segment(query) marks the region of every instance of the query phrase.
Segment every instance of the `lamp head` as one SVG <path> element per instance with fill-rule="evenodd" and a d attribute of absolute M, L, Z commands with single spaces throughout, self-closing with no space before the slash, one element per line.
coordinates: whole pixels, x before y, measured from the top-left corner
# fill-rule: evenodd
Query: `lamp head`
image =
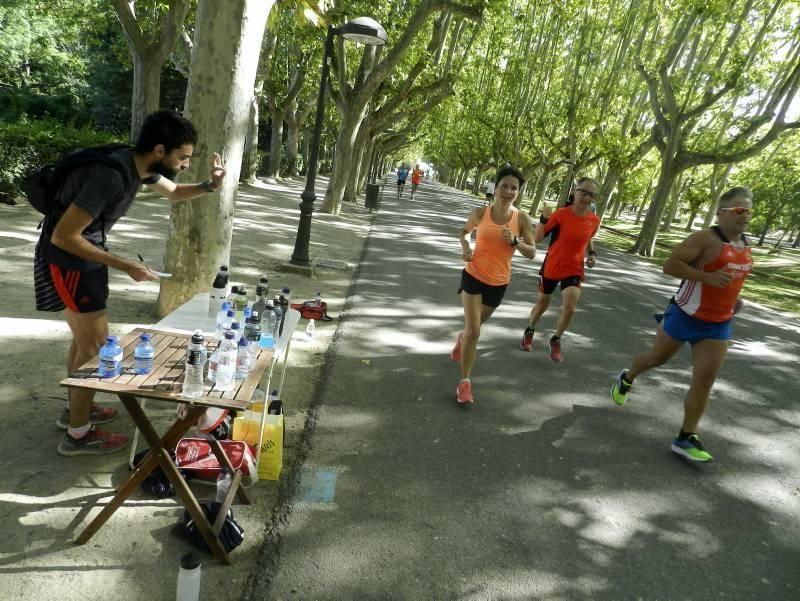
<path fill-rule="evenodd" d="M 384 28 L 376 21 L 369 17 L 358 17 L 342 26 L 338 31 L 339 35 L 349 40 L 366 45 L 380 46 L 387 43 L 388 37 Z"/>

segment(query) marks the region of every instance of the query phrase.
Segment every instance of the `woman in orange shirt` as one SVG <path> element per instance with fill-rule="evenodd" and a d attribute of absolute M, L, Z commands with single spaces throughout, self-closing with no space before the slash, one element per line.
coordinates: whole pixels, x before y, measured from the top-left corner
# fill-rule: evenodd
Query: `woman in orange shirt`
<path fill-rule="evenodd" d="M 474 403 L 470 377 L 476 358 L 476 351 L 482 323 L 486 321 L 501 303 L 510 278 L 511 258 L 516 250 L 529 259 L 533 259 L 535 255 L 534 232 L 528 215 L 516 209 L 513 204 L 525 180 L 521 173 L 510 165 L 498 171 L 496 179 L 495 203 L 491 206 L 474 208 L 459 235 L 466 267 L 463 271 L 459 291 L 464 309 L 464 330 L 458 335 L 456 343 L 451 352 L 451 359 L 461 363 L 461 379 L 457 388 L 457 401 L 461 404 Z M 478 229 L 474 250 L 470 244 L 472 231 Z"/>

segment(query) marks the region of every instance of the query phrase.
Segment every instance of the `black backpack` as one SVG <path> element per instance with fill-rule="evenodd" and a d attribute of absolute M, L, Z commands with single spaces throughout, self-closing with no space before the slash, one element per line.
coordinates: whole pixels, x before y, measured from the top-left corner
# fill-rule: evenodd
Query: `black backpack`
<path fill-rule="evenodd" d="M 47 164 L 38 168 L 25 178 L 24 188 L 28 201 L 36 210 L 45 215 L 49 214 L 55 209 L 60 208 L 55 200 L 56 194 L 70 172 L 76 168 L 90 164 L 97 163 L 104 164 L 114 168 L 122 175 L 126 189 L 130 184 L 130 177 L 127 169 L 117 160 L 110 155 L 114 152 L 131 147 L 125 144 L 110 144 L 101 146 L 75 150 L 61 158 L 58 162 Z"/>

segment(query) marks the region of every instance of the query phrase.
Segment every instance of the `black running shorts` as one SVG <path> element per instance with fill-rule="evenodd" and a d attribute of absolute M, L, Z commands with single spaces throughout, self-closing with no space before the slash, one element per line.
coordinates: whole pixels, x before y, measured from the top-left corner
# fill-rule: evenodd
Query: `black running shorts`
<path fill-rule="evenodd" d="M 459 295 L 462 291 L 468 294 L 476 295 L 480 294 L 482 298 L 482 304 L 492 308 L 496 308 L 501 304 L 508 285 L 493 286 L 486 284 L 472 276 L 464 269 L 462 271 L 461 284 L 458 290 Z"/>
<path fill-rule="evenodd" d="M 573 276 L 559 280 L 552 280 L 540 275 L 539 284 L 539 290 L 542 294 L 551 295 L 559 284 L 562 291 L 571 286 L 580 287 L 581 283 L 581 276 Z"/>
<path fill-rule="evenodd" d="M 97 269 L 85 270 L 77 270 L 61 268 L 37 257 L 34 270 L 36 305 L 37 310 L 44 311 L 56 312 L 66 309 L 79 313 L 88 313 L 105 309 L 109 294 L 108 281 L 108 270 L 106 266 Z"/>

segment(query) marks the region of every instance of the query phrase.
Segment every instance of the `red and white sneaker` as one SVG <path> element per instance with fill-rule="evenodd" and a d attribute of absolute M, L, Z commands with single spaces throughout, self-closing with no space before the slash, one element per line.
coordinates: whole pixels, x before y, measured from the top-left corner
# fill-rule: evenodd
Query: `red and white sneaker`
<path fill-rule="evenodd" d="M 58 454 L 65 456 L 92 455 L 100 455 L 113 453 L 122 450 L 127 446 L 128 440 L 128 436 L 124 434 L 106 432 L 95 426 L 92 426 L 88 433 L 81 438 L 76 439 L 69 435 L 69 433 L 65 433 L 63 438 L 57 449 Z"/>
<path fill-rule="evenodd" d="M 118 413 L 117 409 L 110 407 L 100 405 L 93 402 L 91 406 L 90 415 L 90 421 L 92 425 L 100 425 L 111 421 L 117 417 Z M 70 409 L 65 407 L 62 411 L 61 416 L 56 420 L 56 425 L 59 429 L 68 430 L 70 419 Z"/>
<path fill-rule="evenodd" d="M 560 343 L 560 339 L 554 336 L 550 338 L 549 346 L 550 348 L 549 353 L 550 359 L 555 362 L 559 362 L 562 361 L 561 347 Z"/>
<path fill-rule="evenodd" d="M 534 330 L 530 328 L 526 328 L 523 335 L 520 345 L 521 350 L 527 352 L 531 352 L 532 348 L 534 334 Z"/>
<path fill-rule="evenodd" d="M 455 362 L 459 362 L 461 358 L 461 349 L 463 334 L 461 331 L 458 335 L 456 343 L 452 350 L 450 354 L 451 360 Z"/>
<path fill-rule="evenodd" d="M 459 383 L 457 389 L 457 402 L 460 404 L 470 404 L 474 402 L 471 386 L 471 382 L 467 379 L 462 379 Z"/>

